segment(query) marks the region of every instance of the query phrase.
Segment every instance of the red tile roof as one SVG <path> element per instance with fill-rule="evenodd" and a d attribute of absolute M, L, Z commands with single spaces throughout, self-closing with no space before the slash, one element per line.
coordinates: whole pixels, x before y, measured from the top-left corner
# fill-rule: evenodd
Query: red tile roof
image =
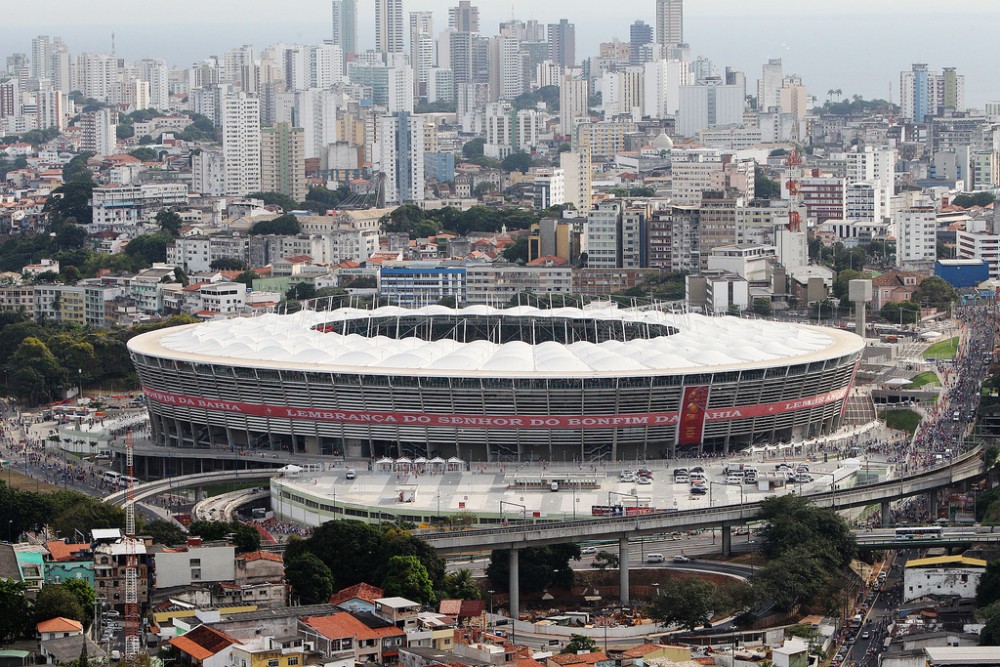
<path fill-rule="evenodd" d="M 266 560 L 279 563 L 283 563 L 283 557 L 279 554 L 263 551 L 256 551 L 244 554 L 238 557 L 248 562 L 251 562 L 261 560 Z"/>
<path fill-rule="evenodd" d="M 170 640 L 170 644 L 174 646 L 180 651 L 189 655 L 196 660 L 201 661 L 218 653 L 232 645 L 239 643 L 238 640 L 227 634 L 204 625 L 200 625 L 184 635 Z"/>
<path fill-rule="evenodd" d="M 609 659 L 603 651 L 595 652 L 575 654 L 555 654 L 548 659 L 561 665 L 593 664 Z"/>
<path fill-rule="evenodd" d="M 384 592 L 381 588 L 363 582 L 344 589 L 331 596 L 329 603 L 336 605 L 354 599 L 359 599 L 373 604 L 375 600 L 384 597 Z"/>
<path fill-rule="evenodd" d="M 65 632 L 83 632 L 83 627 L 81 622 L 75 620 L 62 617 L 57 617 L 38 623 L 36 627 L 39 633 Z"/>
<path fill-rule="evenodd" d="M 70 544 L 60 540 L 58 541 L 50 541 L 45 544 L 46 548 L 49 552 L 52 560 L 58 562 L 73 561 L 77 553 L 81 551 L 88 551 L 92 548 L 90 544 Z"/>

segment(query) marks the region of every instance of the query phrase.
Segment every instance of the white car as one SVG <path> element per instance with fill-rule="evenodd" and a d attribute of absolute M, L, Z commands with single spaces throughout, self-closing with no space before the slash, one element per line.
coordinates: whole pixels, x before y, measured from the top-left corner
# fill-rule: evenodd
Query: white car
<path fill-rule="evenodd" d="M 687 557 L 683 555 L 677 555 L 673 557 L 673 562 L 678 563 L 685 563 L 690 562 L 690 558 Z"/>
<path fill-rule="evenodd" d="M 345 475 L 345 479 L 350 480 L 354 480 L 356 477 L 356 473 L 354 469 L 350 468 L 346 471 Z"/>
<path fill-rule="evenodd" d="M 638 477 L 635 482 L 639 485 L 650 485 L 652 484 L 652 480 L 650 478 L 646 477 Z"/>
<path fill-rule="evenodd" d="M 596 554 L 598 551 L 597 547 L 591 546 L 581 548 L 581 554 Z"/>

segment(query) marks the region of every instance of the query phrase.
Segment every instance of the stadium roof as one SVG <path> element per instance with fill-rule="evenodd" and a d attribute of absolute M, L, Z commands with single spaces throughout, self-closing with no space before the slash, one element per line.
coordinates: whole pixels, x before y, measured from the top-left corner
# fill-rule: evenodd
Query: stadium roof
<path fill-rule="evenodd" d="M 419 309 L 385 307 L 374 310 L 341 309 L 329 312 L 303 311 L 290 315 L 267 314 L 251 318 L 231 319 L 157 331 L 134 338 L 128 345 L 133 351 L 154 356 L 258 367 L 392 374 L 516 376 L 566 376 L 645 375 L 679 371 L 718 370 L 803 363 L 861 351 L 865 343 L 854 334 L 834 329 L 783 322 L 601 307 L 540 309 L 525 307 L 502 309 L 480 306 L 455 309 L 430 305 Z M 487 340 L 462 341 L 449 338 L 428 341 L 414 336 L 398 338 L 337 333 L 338 323 L 386 318 L 429 316 L 523 318 L 626 322 L 668 326 L 677 330 L 674 334 L 624 340 L 558 342 L 550 340 L 533 345 L 521 340 L 499 343 Z M 313 328 L 327 326 L 327 332 Z"/>

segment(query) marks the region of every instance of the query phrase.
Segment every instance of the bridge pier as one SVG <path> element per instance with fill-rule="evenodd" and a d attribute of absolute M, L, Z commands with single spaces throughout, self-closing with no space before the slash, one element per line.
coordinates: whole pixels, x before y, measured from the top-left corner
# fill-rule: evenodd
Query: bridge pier
<path fill-rule="evenodd" d="M 619 539 L 619 573 L 620 595 L 620 601 L 624 604 L 629 603 L 629 542 L 628 537 L 623 535 Z"/>
<path fill-rule="evenodd" d="M 881 528 L 887 528 L 891 527 L 891 505 L 889 500 L 882 500 L 880 505 L 881 523 Z"/>
<path fill-rule="evenodd" d="M 510 548 L 509 555 L 509 611 L 512 621 L 516 621 L 519 616 L 519 550 Z"/>
<path fill-rule="evenodd" d="M 930 522 L 931 523 L 935 522 L 938 517 L 938 511 L 939 491 L 936 489 L 931 489 L 928 493 L 929 514 Z"/>
<path fill-rule="evenodd" d="M 730 557 L 732 554 L 732 530 L 730 525 L 723 524 L 721 528 L 722 557 Z"/>

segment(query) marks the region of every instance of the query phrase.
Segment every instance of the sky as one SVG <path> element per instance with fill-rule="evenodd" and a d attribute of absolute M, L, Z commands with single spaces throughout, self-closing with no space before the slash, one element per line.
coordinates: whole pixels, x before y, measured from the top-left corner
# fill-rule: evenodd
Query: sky
<path fill-rule="evenodd" d="M 747 73 L 749 92 L 768 58 L 782 57 L 785 73 L 799 73 L 812 94 L 823 100 L 829 89 L 841 89 L 847 96 L 886 97 L 891 93 L 898 102 L 899 72 L 915 62 L 927 62 L 933 71 L 953 65 L 966 77 L 966 100 L 969 106 L 1000 98 L 1000 79 L 993 74 L 995 55 L 990 36 L 1000 33 L 1000 3 L 995 0 L 962 0 L 953 4 L 932 0 L 795 0 L 690 0 L 685 7 L 685 35 L 694 55 L 708 57 L 722 70 L 727 64 Z M 330 4 L 329 0 L 177 0 L 153 3 L 124 0 L 49 0 L 45 4 L 5 1 L 0 4 L 0 57 L 16 51 L 29 52 L 31 38 L 37 34 L 61 35 L 73 53 L 110 50 L 112 32 L 116 33 L 117 53 L 128 60 L 161 56 L 173 65 L 185 66 L 244 43 L 262 47 L 278 42 L 315 44 L 330 36 Z M 495 35 L 498 23 L 513 16 L 550 23 L 566 17 L 576 24 L 578 60 L 595 54 L 599 43 L 617 37 L 627 41 L 630 24 L 638 18 L 652 24 L 655 18 L 655 0 L 617 0 L 613 3 L 589 0 L 473 0 L 480 9 L 481 33 Z M 448 7 L 456 5 L 458 0 L 404 0 L 404 11 L 429 10 L 435 12 L 435 30 L 446 28 Z M 373 0 L 359 0 L 359 33 L 362 49 L 373 46 Z"/>

